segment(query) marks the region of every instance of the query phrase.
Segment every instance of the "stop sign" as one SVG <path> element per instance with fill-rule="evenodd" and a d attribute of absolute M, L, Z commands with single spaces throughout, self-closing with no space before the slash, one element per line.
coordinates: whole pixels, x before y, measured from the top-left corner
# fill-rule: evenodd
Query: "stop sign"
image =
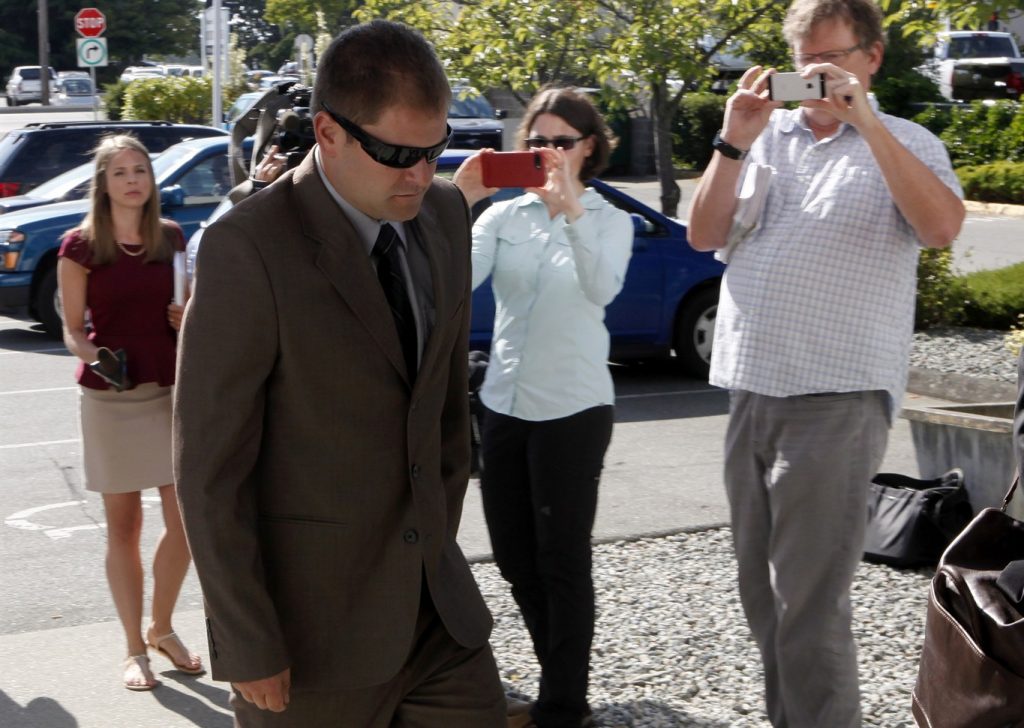
<path fill-rule="evenodd" d="M 104 14 L 99 9 L 92 7 L 81 9 L 75 16 L 74 21 L 75 27 L 78 33 L 84 37 L 97 37 L 102 35 L 106 28 L 106 22 Z"/>

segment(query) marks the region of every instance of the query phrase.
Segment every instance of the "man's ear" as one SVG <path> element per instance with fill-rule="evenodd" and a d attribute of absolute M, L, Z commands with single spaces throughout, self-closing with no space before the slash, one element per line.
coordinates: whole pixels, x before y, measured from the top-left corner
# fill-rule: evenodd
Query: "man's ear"
<path fill-rule="evenodd" d="M 336 156 L 341 145 L 345 143 L 348 135 L 330 117 L 326 112 L 320 111 L 313 118 L 314 135 L 322 153 L 329 157 Z"/>
<path fill-rule="evenodd" d="M 864 51 L 869 57 L 871 65 L 871 70 L 870 72 L 872 76 L 877 73 L 881 66 L 884 58 L 884 44 L 881 42 L 877 42 Z"/>

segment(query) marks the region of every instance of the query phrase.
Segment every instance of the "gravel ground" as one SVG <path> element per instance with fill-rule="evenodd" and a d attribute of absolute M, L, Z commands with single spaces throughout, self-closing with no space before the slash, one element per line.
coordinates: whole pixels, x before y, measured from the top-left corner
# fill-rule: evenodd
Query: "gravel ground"
<path fill-rule="evenodd" d="M 594 574 L 598 611 L 589 696 L 598 726 L 609 728 L 768 728 L 764 711 L 760 660 L 741 611 L 729 530 L 721 528 L 671 536 L 599 545 L 594 550 Z M 853 587 L 854 626 L 858 642 L 864 725 L 879 728 L 913 728 L 909 705 L 922 641 L 930 570 L 902 570 L 862 563 Z M 1015 383 L 1018 359 L 1005 347 L 1003 332 L 964 328 L 943 328 L 914 334 L 911 366 Z M 491 562 L 473 565 L 475 576 L 496 619 L 492 642 L 507 692 L 524 699 L 535 699 L 539 672 L 526 629 L 506 585 Z"/>
<path fill-rule="evenodd" d="M 595 546 L 594 574 L 598 611 L 589 697 L 599 727 L 766 728 L 759 655 L 740 609 L 729 529 L 712 529 L 699 532 Z M 853 589 L 865 726 L 908 728 L 914 725 L 909 708 L 923 632 L 929 573 L 862 564 Z M 535 698 L 539 673 L 527 633 L 506 585 L 492 563 L 474 564 L 474 573 L 496 620 L 492 640 L 500 672 L 509 692 L 525 699 Z"/>
<path fill-rule="evenodd" d="M 915 333 L 910 358 L 911 366 L 946 372 L 1016 383 L 1017 357 L 1004 345 L 1005 332 L 982 329 L 949 327 L 933 329 Z"/>

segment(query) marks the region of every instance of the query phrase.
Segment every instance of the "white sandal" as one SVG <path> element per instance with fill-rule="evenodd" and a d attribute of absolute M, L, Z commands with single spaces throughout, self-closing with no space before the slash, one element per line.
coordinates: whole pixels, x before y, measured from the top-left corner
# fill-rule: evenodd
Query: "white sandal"
<path fill-rule="evenodd" d="M 148 646 L 165 656 L 174 666 L 180 672 L 191 675 L 197 675 L 205 673 L 205 669 L 202 665 L 200 657 L 190 652 L 185 646 L 174 631 L 158 638 L 154 638 L 147 633 L 147 640 Z M 192 667 L 186 664 L 177 662 L 169 651 L 161 646 L 165 641 L 173 640 L 177 645 L 190 659 L 194 658 L 197 663 L 197 667 Z"/>
<path fill-rule="evenodd" d="M 153 675 L 150 666 L 148 655 L 144 654 L 138 655 L 129 655 L 124 661 L 124 673 L 122 678 L 124 687 L 129 690 L 136 691 L 149 691 L 156 687 L 159 683 Z M 128 672 L 133 665 L 137 667 L 142 676 L 147 681 L 144 683 L 130 682 L 128 678 Z"/>

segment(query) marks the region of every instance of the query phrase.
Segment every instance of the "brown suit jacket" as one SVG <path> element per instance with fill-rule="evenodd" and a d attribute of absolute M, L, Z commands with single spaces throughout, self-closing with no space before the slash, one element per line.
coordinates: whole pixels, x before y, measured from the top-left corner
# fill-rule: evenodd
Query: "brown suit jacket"
<path fill-rule="evenodd" d="M 434 323 L 413 388 L 409 388 L 397 333 L 385 298 L 363 244 L 322 183 L 310 155 L 299 167 L 263 192 L 240 203 L 206 231 L 198 259 L 196 285 L 182 328 L 175 399 L 174 445 L 176 481 L 188 537 L 205 598 L 213 678 L 242 682 L 271 676 L 290 666 L 294 687 L 324 689 L 361 687 L 386 682 L 397 673 L 411 649 L 422 589 L 426 586 L 447 631 L 460 643 L 473 648 L 487 642 L 492 621 L 456 539 L 467 480 L 469 451 L 467 350 L 470 300 L 470 222 L 463 197 L 450 183 L 436 179 L 414 224 L 427 251 L 433 283 Z"/>

